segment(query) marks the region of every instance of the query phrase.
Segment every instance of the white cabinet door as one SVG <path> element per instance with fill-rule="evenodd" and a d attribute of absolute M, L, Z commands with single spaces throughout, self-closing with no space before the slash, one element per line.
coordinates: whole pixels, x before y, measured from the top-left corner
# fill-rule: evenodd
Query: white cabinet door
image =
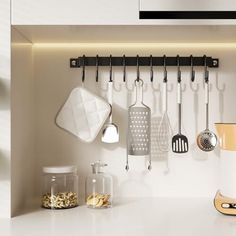
<path fill-rule="evenodd" d="M 10 168 L 11 164 L 10 157 L 10 148 L 11 144 L 10 133 L 10 63 L 10 14 L 10 0 L 1 0 L 0 3 L 0 218 L 9 218 L 11 215 L 11 211 L 10 178 Z"/>
<path fill-rule="evenodd" d="M 115 24 L 131 24 L 137 22 L 139 18 L 139 0 L 121 0 L 117 1 L 111 0 L 12 0 L 12 24 L 19 25 L 84 25 L 95 25 L 104 24 L 108 25 Z"/>

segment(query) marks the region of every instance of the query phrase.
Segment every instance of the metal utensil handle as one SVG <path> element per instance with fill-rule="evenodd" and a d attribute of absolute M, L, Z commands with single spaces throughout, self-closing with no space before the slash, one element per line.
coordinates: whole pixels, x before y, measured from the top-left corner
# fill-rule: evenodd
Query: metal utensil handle
<path fill-rule="evenodd" d="M 108 99 L 108 103 L 110 104 L 111 108 L 111 112 L 109 118 L 109 123 L 112 123 L 112 110 L 113 96 L 113 81 L 109 81 L 108 84 L 108 95 L 107 93 Z"/>
<path fill-rule="evenodd" d="M 128 157 L 129 159 L 128 155 L 128 151 L 127 149 L 126 159 L 126 163 L 125 170 L 128 171 L 129 169 L 129 161 Z"/>
<path fill-rule="evenodd" d="M 137 80 L 135 80 L 136 92 L 136 104 L 143 104 L 143 80 L 139 79 L 139 81 Z"/>
<path fill-rule="evenodd" d="M 164 114 L 167 110 L 167 84 L 165 81 L 163 84 L 163 108 Z"/>
<path fill-rule="evenodd" d="M 178 89 L 177 93 L 178 109 L 178 133 L 181 134 L 181 107 L 182 99 L 181 82 L 178 82 L 178 86 L 177 91 Z"/>
<path fill-rule="evenodd" d="M 209 129 L 209 85 L 207 80 L 205 83 L 205 97 L 206 111 L 206 129 Z"/>

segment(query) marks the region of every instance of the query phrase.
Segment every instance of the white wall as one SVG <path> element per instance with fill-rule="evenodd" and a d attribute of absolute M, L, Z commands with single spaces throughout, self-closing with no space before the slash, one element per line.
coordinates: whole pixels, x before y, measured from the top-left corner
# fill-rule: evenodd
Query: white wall
<path fill-rule="evenodd" d="M 10 204 L 11 200 L 10 189 L 10 164 L 11 144 L 10 137 L 11 139 L 10 131 L 11 133 L 10 124 L 10 34 L 10 0 L 4 0 L 0 2 L 0 64 L 0 217 L 10 217 Z"/>
<path fill-rule="evenodd" d="M 34 128 L 34 95 L 33 68 L 32 45 L 26 42 L 25 46 L 14 44 L 12 46 L 12 84 L 11 89 L 12 99 L 11 103 L 12 107 L 12 159 L 13 160 L 11 164 L 12 172 L 11 192 L 12 194 L 11 204 L 12 208 L 12 216 L 18 215 L 22 209 L 31 203 L 34 198 L 34 181 L 35 177 L 34 173 L 35 169 L 34 140 L 35 133 Z"/>
<path fill-rule="evenodd" d="M 183 69 L 183 83 L 187 86 L 183 96 L 183 117 L 184 131 L 189 138 L 190 150 L 188 154 L 179 156 L 170 152 L 169 161 L 170 172 L 166 174 L 166 163 L 160 155 L 153 156 L 153 168 L 151 172 L 146 171 L 144 158 L 130 158 L 130 170 L 127 174 L 124 169 L 126 154 L 126 138 L 127 106 L 131 103 L 130 96 L 124 88 L 119 92 L 114 92 L 114 121 L 120 127 L 121 141 L 116 145 L 107 145 L 100 143 L 101 134 L 93 144 L 84 144 L 74 137 L 58 128 L 54 123 L 55 116 L 73 88 L 81 84 L 81 69 L 69 69 L 69 58 L 84 55 L 107 55 L 111 54 L 116 55 L 141 55 L 188 55 L 192 54 L 197 56 L 206 54 L 220 59 L 220 68 L 211 70 L 210 79 L 212 86 L 210 98 L 210 128 L 214 130 L 214 123 L 219 121 L 232 122 L 236 120 L 236 114 L 233 103 L 236 86 L 235 79 L 236 68 L 234 64 L 234 59 L 236 48 L 178 48 L 177 44 L 175 48 L 152 48 L 143 46 L 142 48 L 125 48 L 125 44 L 119 47 L 107 48 L 94 46 L 94 48 L 66 47 L 61 46 L 49 48 L 48 44 L 44 47 L 34 46 L 34 68 L 36 123 L 36 148 L 35 159 L 37 167 L 35 174 L 37 187 L 40 182 L 41 166 L 50 165 L 76 164 L 79 170 L 80 182 L 80 193 L 84 194 L 84 186 L 85 176 L 91 172 L 90 163 L 100 159 L 109 164 L 107 170 L 114 176 L 115 192 L 115 197 L 139 197 L 148 196 L 157 197 L 161 196 L 170 197 L 213 197 L 218 187 L 219 150 L 208 154 L 200 151 L 196 146 L 195 140 L 196 134 L 205 128 L 205 117 L 204 94 L 202 84 L 203 70 L 199 69 L 196 75 L 200 90 L 195 95 L 189 86 L 190 75 L 188 69 Z M 161 103 L 160 92 L 155 92 L 150 88 L 149 75 L 149 69 L 141 69 L 141 76 L 148 85 L 148 89 L 144 94 L 144 100 L 152 109 L 154 117 L 160 118 L 161 112 Z M 174 90 L 169 93 L 169 115 L 175 134 L 177 121 L 176 96 L 176 68 L 168 68 L 169 82 L 174 85 Z M 98 94 L 103 94 L 96 83 L 94 68 L 87 69 L 85 86 L 90 90 Z M 122 80 L 121 68 L 114 68 L 114 76 L 117 87 Z M 128 78 L 130 85 L 135 78 L 135 68 L 128 68 Z M 155 81 L 162 82 L 162 68 L 155 68 Z M 108 67 L 100 72 L 100 80 L 108 81 Z M 226 84 L 226 91 L 220 92 L 215 88 L 216 76 L 220 85 Z"/>

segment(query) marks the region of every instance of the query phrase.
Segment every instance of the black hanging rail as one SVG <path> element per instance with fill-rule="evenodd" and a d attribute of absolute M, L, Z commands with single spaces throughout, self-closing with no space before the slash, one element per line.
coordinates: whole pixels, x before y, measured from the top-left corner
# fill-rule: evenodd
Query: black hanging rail
<path fill-rule="evenodd" d="M 85 66 L 110 66 L 110 57 L 102 57 L 98 56 L 94 57 L 89 57 L 83 56 L 85 57 L 71 58 L 70 61 L 70 67 L 73 68 L 77 68 Z M 164 61 L 166 66 L 177 66 L 177 56 L 175 57 L 167 57 L 164 59 L 164 57 L 152 57 L 148 56 L 146 57 L 139 57 L 138 62 L 140 67 L 141 66 L 164 66 Z M 193 57 L 189 56 L 191 57 L 179 57 L 179 65 L 182 66 L 204 66 L 205 64 L 205 60 L 204 56 L 200 57 Z M 112 66 L 124 66 L 124 62 L 126 66 L 136 66 L 137 64 L 137 57 L 135 56 L 133 57 L 112 57 Z M 218 58 L 206 57 L 206 63 L 207 67 L 214 68 L 218 68 L 219 66 L 219 60 Z"/>

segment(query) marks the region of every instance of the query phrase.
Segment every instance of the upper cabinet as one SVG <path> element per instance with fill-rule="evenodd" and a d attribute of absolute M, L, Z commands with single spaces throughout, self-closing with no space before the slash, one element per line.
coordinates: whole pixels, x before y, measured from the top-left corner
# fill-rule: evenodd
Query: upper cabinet
<path fill-rule="evenodd" d="M 42 0 L 38 1 L 34 0 L 12 0 L 12 24 L 15 25 L 167 25 L 217 25 L 221 24 L 226 25 L 236 25 L 236 7 L 235 0 L 197 0 L 120 0 L 118 1 L 106 0 Z"/>
<path fill-rule="evenodd" d="M 132 24 L 137 23 L 139 15 L 139 0 L 121 0 L 117 1 L 107 0 L 42 0 L 38 1 L 34 0 L 12 0 L 12 24 L 15 25 L 101 25 L 124 24 Z"/>

